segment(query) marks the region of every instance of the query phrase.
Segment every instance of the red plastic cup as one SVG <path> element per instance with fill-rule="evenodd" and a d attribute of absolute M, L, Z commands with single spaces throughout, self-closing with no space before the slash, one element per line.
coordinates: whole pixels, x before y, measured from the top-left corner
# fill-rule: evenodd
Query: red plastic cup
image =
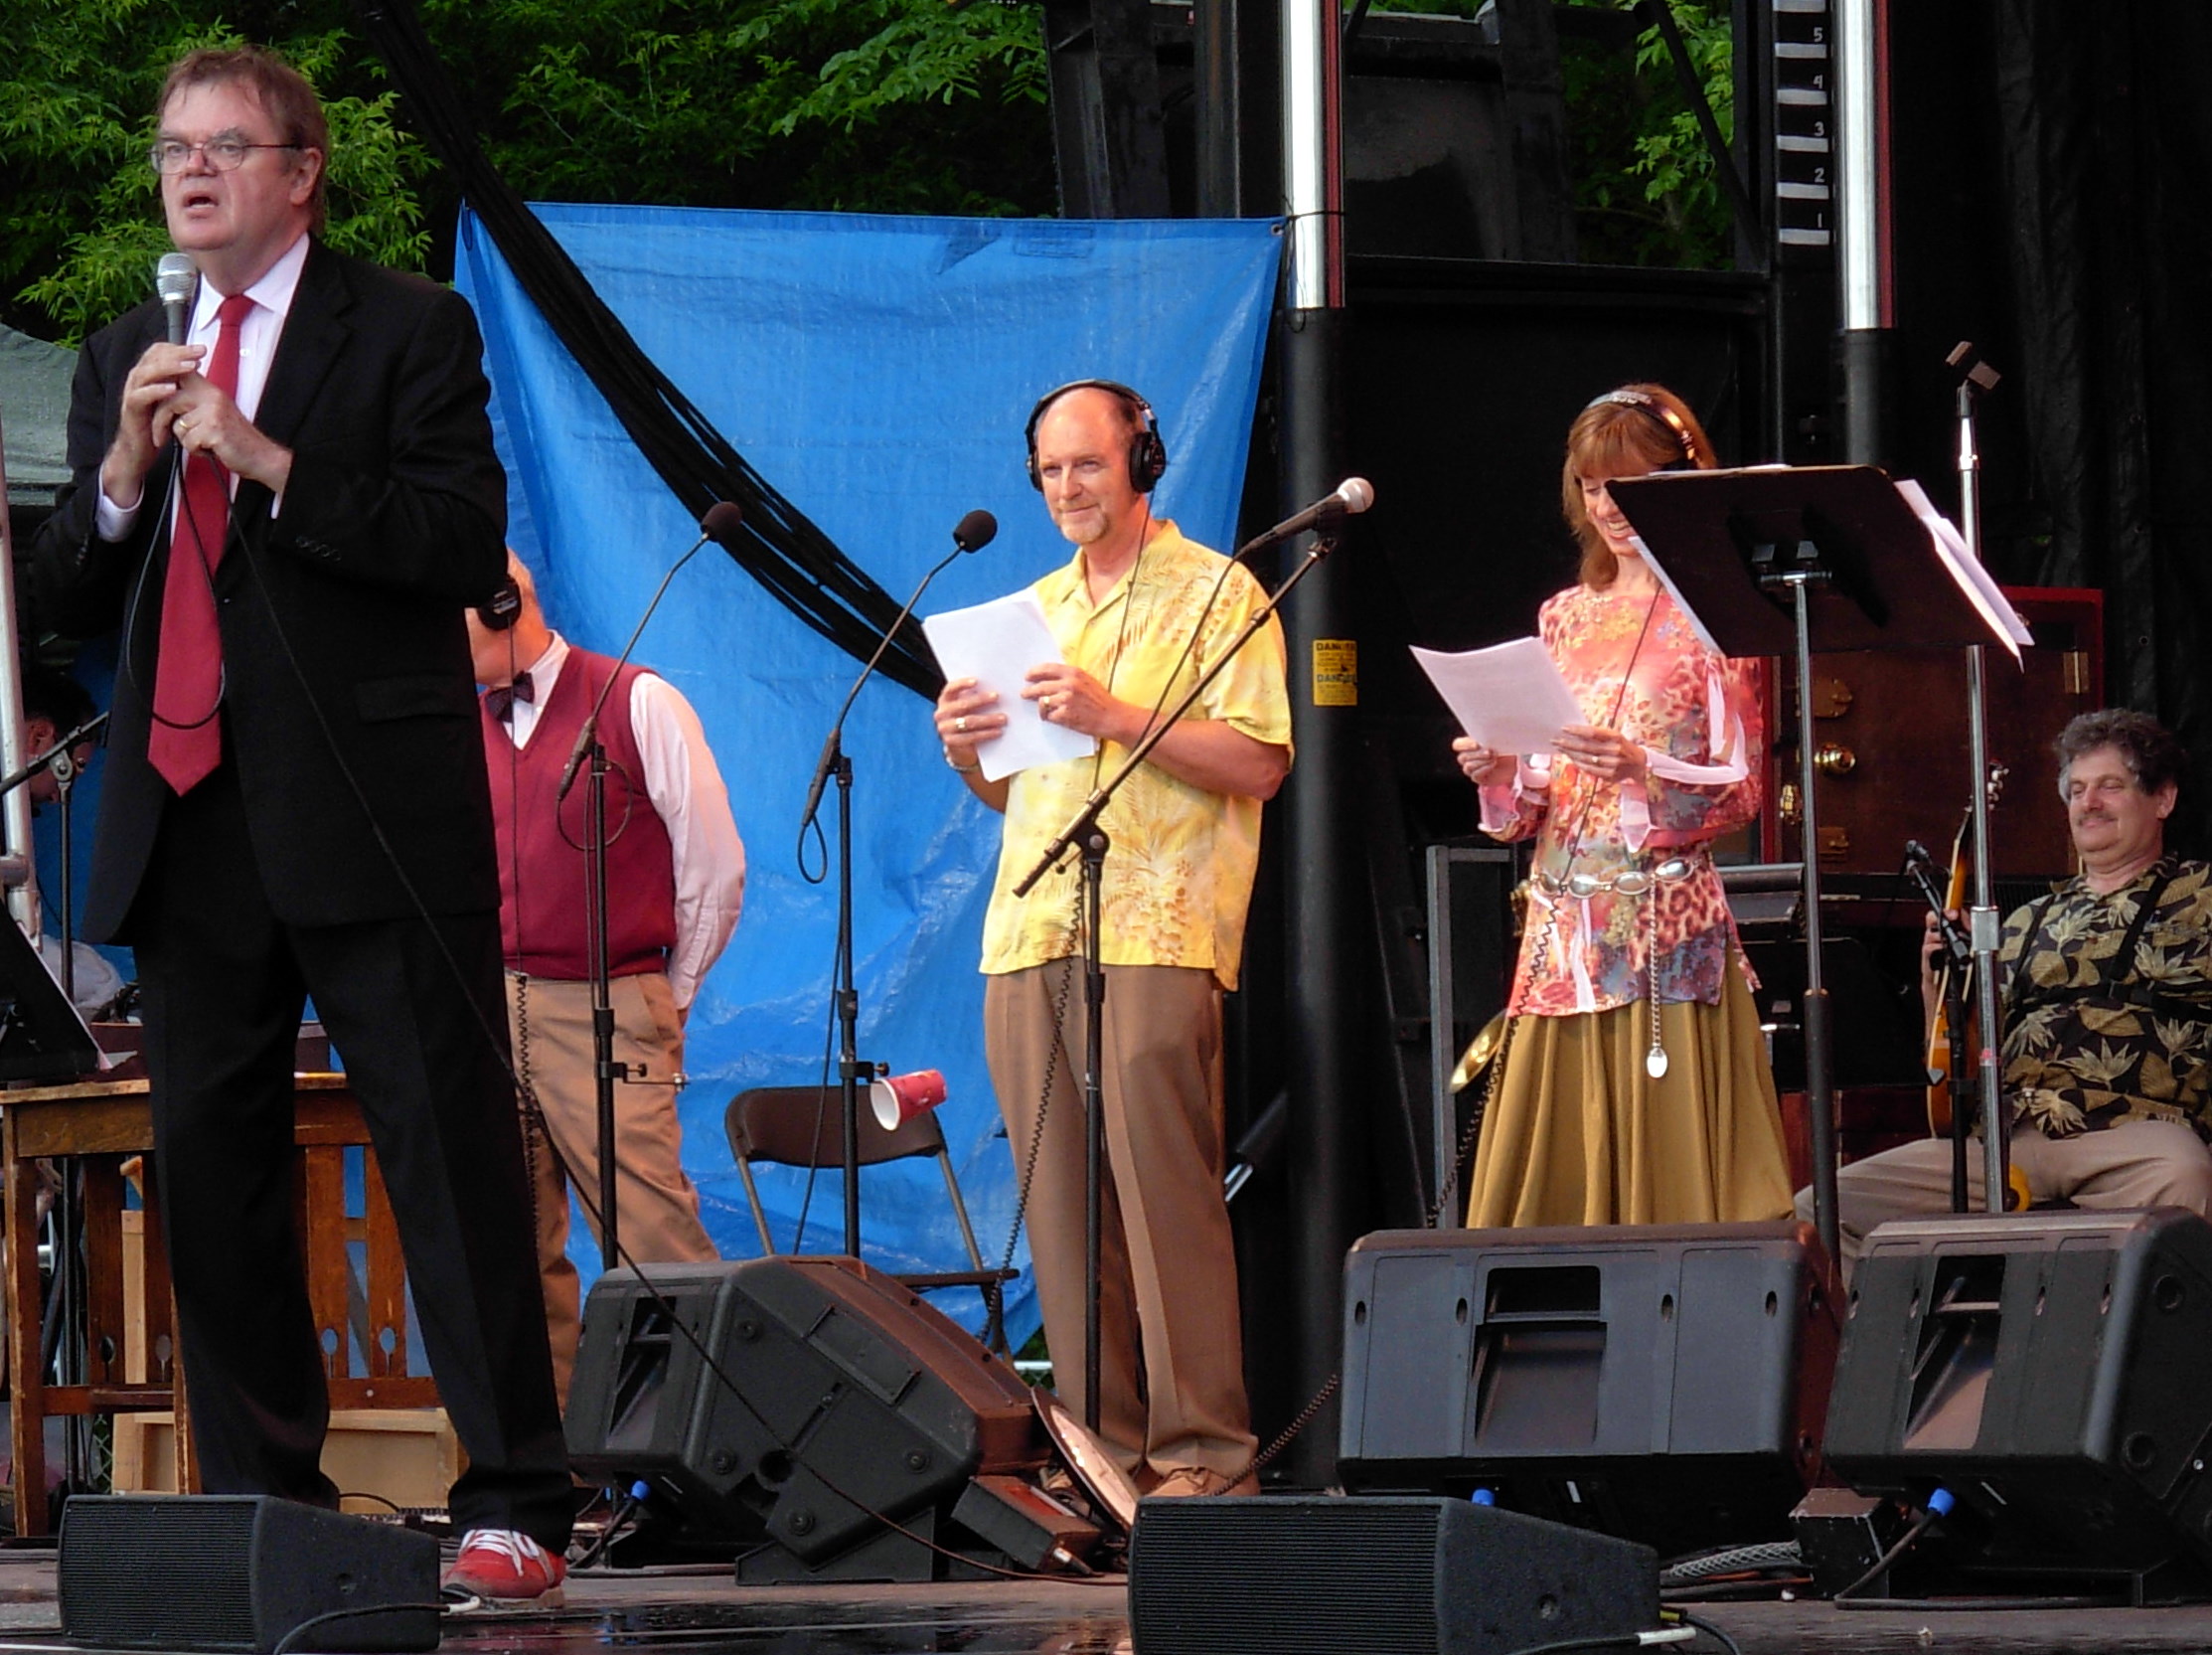
<path fill-rule="evenodd" d="M 925 1070 L 873 1080 L 869 1090 L 875 1118 L 885 1131 L 895 1131 L 908 1120 L 941 1104 L 947 1096 L 946 1082 L 941 1071 Z"/>

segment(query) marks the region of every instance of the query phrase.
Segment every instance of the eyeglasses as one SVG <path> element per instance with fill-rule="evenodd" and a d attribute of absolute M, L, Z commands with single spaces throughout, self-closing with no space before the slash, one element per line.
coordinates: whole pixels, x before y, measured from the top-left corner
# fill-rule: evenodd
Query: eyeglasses
<path fill-rule="evenodd" d="M 223 136 L 194 144 L 172 139 L 156 142 L 149 151 L 149 163 L 159 173 L 167 175 L 185 171 L 196 153 L 204 155 L 214 169 L 223 172 L 235 171 L 242 165 L 250 152 L 265 149 L 296 149 L 301 147 L 294 143 L 258 143 L 228 136 Z"/>

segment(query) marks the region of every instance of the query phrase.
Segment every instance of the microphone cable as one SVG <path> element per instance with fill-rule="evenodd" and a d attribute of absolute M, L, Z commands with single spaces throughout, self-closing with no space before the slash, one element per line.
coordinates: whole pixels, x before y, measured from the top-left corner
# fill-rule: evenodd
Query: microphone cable
<path fill-rule="evenodd" d="M 518 1069 L 484 1007 L 472 992 L 469 978 L 386 831 L 359 778 L 346 757 L 278 610 L 250 537 L 239 534 L 240 555 L 268 616 L 271 629 L 336 767 L 362 811 L 374 839 L 452 979 L 476 1027 L 526 1106 L 542 1114 L 533 1085 Z M 678 1312 L 676 1304 L 657 1288 L 617 1236 L 615 1262 L 631 1271 L 656 1308 L 681 1335 L 710 1375 L 773 1441 L 784 1440 L 707 1345 Z M 580 1205 L 603 1236 L 606 1229 L 598 1205 L 550 1136 L 548 1142 Z M 873 1518 L 881 1516 L 859 1502 L 848 1501 Z M 236 526 L 235 502 L 230 519 Z M 530 1247 L 535 1265 L 534 1236 Z"/>
<path fill-rule="evenodd" d="M 373 839 L 418 920 L 423 924 L 472 1021 L 525 1106 L 541 1113 L 533 1087 L 473 991 L 468 972 L 463 969 L 345 753 L 290 635 L 260 564 L 261 551 L 247 534 L 238 532 L 238 550 L 276 641 L 333 763 L 363 815 Z M 770 1441 L 784 1439 L 727 1372 L 715 1354 L 678 1312 L 676 1305 L 653 1282 L 617 1236 L 615 1263 L 630 1270 L 652 1303 L 684 1340 L 715 1383 L 751 1417 Z M 548 1142 L 580 1205 L 604 1236 L 603 1214 L 550 1136 Z M 833 1487 L 831 1491 L 875 1521 L 907 1533 L 889 1517 Z M 226 503 L 226 531 L 240 530 L 235 499 Z M 151 565 L 151 541 L 138 573 L 141 585 Z M 974 1560 L 961 1559 L 998 1573 L 1014 1573 Z M 1033 1574 L 1022 1577 L 1058 1579 L 1064 1576 Z M 535 1236 L 529 1247 L 535 1267 Z M 528 1177 L 527 1164 L 517 1171 Z"/>
<path fill-rule="evenodd" d="M 1073 950 L 1056 959 L 1063 969 L 1054 988 L 1047 1058 L 1036 1103 L 1035 1120 L 1018 1177 L 1018 1196 L 1000 1271 L 1012 1268 L 1054 1095 L 1060 1058 L 1066 1047 L 1066 1031 L 1084 928 L 1083 887 L 1079 879 L 1072 885 L 1072 909 L 1066 931 Z M 1197 616 L 1167 673 L 1147 717 L 1145 734 L 1149 734 L 1192 654 L 1210 613 L 1241 554 L 1225 557 Z M 1145 532 L 1125 589 L 1123 613 L 1105 689 L 1109 696 L 1118 676 L 1152 523 L 1151 498 L 1143 495 Z M 985 1292 L 997 1340 L 1004 1346 L 1002 1282 Z M 1095 791 L 1104 767 L 1104 742 L 1093 754 L 1091 790 Z"/>
<path fill-rule="evenodd" d="M 147 555 L 141 559 L 126 603 L 118 652 L 122 669 L 148 708 L 149 724 L 183 732 L 203 728 L 218 717 L 226 701 L 228 685 L 228 656 L 219 652 L 217 693 L 206 714 L 188 721 L 173 720 L 161 712 L 154 687 L 147 686 L 139 675 L 135 656 L 137 619 L 154 559 L 151 555 L 156 542 L 166 542 L 167 561 L 183 554 L 175 529 L 181 523 L 188 524 L 198 545 L 195 555 L 201 577 L 209 592 L 210 612 L 220 630 L 214 569 L 207 557 L 208 536 L 193 511 L 189 490 L 182 485 L 192 457 L 172 435 L 169 444 L 176 448 L 162 493 L 161 515 L 148 526 Z M 222 470 L 226 485 L 226 503 L 221 547 L 226 547 L 236 520 L 232 497 L 233 474 L 210 456 L 210 461 Z M 90 533 L 97 537 L 96 521 Z"/>

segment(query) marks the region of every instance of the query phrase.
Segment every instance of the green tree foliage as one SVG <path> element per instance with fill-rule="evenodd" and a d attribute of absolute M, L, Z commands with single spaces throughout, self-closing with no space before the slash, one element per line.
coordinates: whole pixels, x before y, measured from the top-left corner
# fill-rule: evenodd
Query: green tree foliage
<path fill-rule="evenodd" d="M 526 198 L 697 206 L 1000 215 L 1053 212 L 1054 188 L 1039 8 L 1029 0 L 417 0 L 426 32 L 456 81 L 490 156 Z M 143 161 L 164 67 L 192 46 L 255 39 L 286 53 L 323 91 L 335 135 L 330 173 L 332 243 L 390 263 L 448 275 L 457 200 L 449 179 L 414 137 L 348 0 L 218 0 L 215 17 L 187 0 L 9 0 L 9 57 L 0 67 L 0 319 L 29 332 L 74 342 L 146 294 L 150 260 L 166 248 L 155 177 Z M 1563 31 L 1562 61 L 1582 256 L 1586 261 L 1716 266 L 1728 263 L 1728 209 L 1656 30 L 1626 20 L 1614 31 Z M 1724 131 L 1733 121 L 1728 0 L 1670 0 Z M 1477 13 L 1479 0 L 1388 0 L 1384 9 Z M 1594 9 L 1625 13 L 1631 0 L 1585 0 Z"/>
<path fill-rule="evenodd" d="M 1581 9 L 1623 14 L 1619 29 L 1561 29 L 1561 73 L 1581 261 L 1685 267 L 1728 267 L 1732 261 L 1731 212 L 1714 171 L 1714 164 L 1656 25 L 1632 19 L 1637 0 L 1565 0 Z M 1670 9 L 1723 134 L 1733 141 L 1734 91 L 1731 0 L 1662 0 Z M 1478 17 L 1484 0 L 1390 0 L 1382 9 Z"/>
<path fill-rule="evenodd" d="M 977 214 L 1049 213 L 1054 192 L 1038 14 L 1034 6 L 939 0 L 419 0 L 424 28 L 458 83 L 489 154 L 529 199 Z M 178 0 L 12 0 L 9 61 L 0 67 L 0 319 L 27 332 L 74 341 L 146 296 L 150 261 L 166 248 L 156 180 L 144 158 L 164 68 L 191 47 L 253 39 L 282 51 L 322 91 L 332 126 L 330 241 L 395 265 L 449 274 L 456 199 L 449 180 L 415 138 L 346 0 L 248 0 L 208 9 Z"/>
<path fill-rule="evenodd" d="M 1695 115 L 1683 94 L 1668 51 L 1656 26 L 1646 26 L 1637 35 L 1633 64 L 1623 64 L 1618 55 L 1563 54 L 1571 135 L 1581 156 L 1575 183 L 1585 261 L 1727 268 L 1732 262 L 1731 211 Z M 1733 46 L 1729 0 L 1669 0 L 1692 67 L 1725 140 L 1734 141 Z"/>
<path fill-rule="evenodd" d="M 475 66 L 465 86 L 489 151 L 508 177 L 533 198 L 717 206 L 1001 215 L 1050 212 L 1053 188 L 1039 13 L 1033 5 L 977 0 L 423 0 L 424 24 L 448 64 Z"/>
<path fill-rule="evenodd" d="M 7 183 L 0 193 L 0 318 L 24 330 L 74 341 L 147 295 L 150 263 L 166 248 L 156 176 L 145 161 L 154 125 L 150 109 L 168 64 L 188 49 L 271 38 L 257 26 L 274 20 L 239 15 L 211 24 L 174 0 L 38 0 L 14 8 L 20 49 L 0 76 L 0 147 Z M 334 142 L 328 168 L 333 244 L 403 267 L 420 267 L 429 245 L 417 188 L 431 163 L 412 138 L 394 125 L 391 93 L 342 29 L 296 30 L 280 40 L 286 55 L 323 89 Z"/>

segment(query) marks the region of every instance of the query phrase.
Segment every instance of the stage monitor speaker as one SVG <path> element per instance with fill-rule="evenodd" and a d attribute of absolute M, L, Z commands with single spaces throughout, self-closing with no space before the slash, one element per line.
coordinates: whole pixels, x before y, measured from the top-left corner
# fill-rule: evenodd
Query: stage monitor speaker
<path fill-rule="evenodd" d="M 1829 1464 L 1862 1493 L 1898 1493 L 1922 1504 L 1940 1485 L 1960 1503 L 1930 1546 L 1915 1549 L 1929 1569 L 2067 1579 L 2116 1578 L 2135 1597 L 2199 1595 L 2212 1583 L 2212 1226 L 2181 1208 L 2143 1212 L 2064 1212 L 1898 1221 L 1875 1230 L 1854 1277 L 1829 1413 Z"/>
<path fill-rule="evenodd" d="M 1035 1468 L 1047 1455 L 1027 1387 L 1008 1364 L 897 1281 L 849 1258 L 776 1256 L 740 1262 L 650 1265 L 602 1274 L 588 1296 L 566 1423 L 570 1459 L 578 1474 L 608 1483 L 648 1482 L 657 1533 L 676 1548 L 728 1555 L 751 1547 L 739 1564 L 740 1578 L 933 1578 L 933 1553 L 879 1521 L 886 1517 L 930 1540 L 974 1475 Z"/>
<path fill-rule="evenodd" d="M 302 1647 L 327 1652 L 418 1651 L 436 1649 L 441 1637 L 438 1543 L 426 1534 L 264 1496 L 82 1496 L 66 1503 L 59 1546 L 58 1594 L 62 1634 L 76 1644 L 104 1648 L 239 1652 L 269 1655 L 288 1634 L 324 1616 Z"/>
<path fill-rule="evenodd" d="M 1632 1648 L 1639 1632 L 1659 1626 L 1657 1557 L 1646 1547 L 1449 1497 L 1215 1498 L 1147 1499 L 1141 1506 L 1128 1562 L 1129 1618 L 1135 1655 L 1215 1655 L 1235 1649 L 1285 1655 L 1501 1655 L 1567 1640 L 1612 1638 Z"/>
<path fill-rule="evenodd" d="M 1810 1226 L 1782 1224 L 1375 1233 L 1347 1253 L 1339 1478 L 1349 1491 L 1458 1494 L 1489 1489 L 1501 1507 L 1652 1544 L 1668 1554 L 1789 1535 L 1788 1514 L 1818 1469 L 1822 1420 L 1837 1337 L 1823 1254 Z"/>

